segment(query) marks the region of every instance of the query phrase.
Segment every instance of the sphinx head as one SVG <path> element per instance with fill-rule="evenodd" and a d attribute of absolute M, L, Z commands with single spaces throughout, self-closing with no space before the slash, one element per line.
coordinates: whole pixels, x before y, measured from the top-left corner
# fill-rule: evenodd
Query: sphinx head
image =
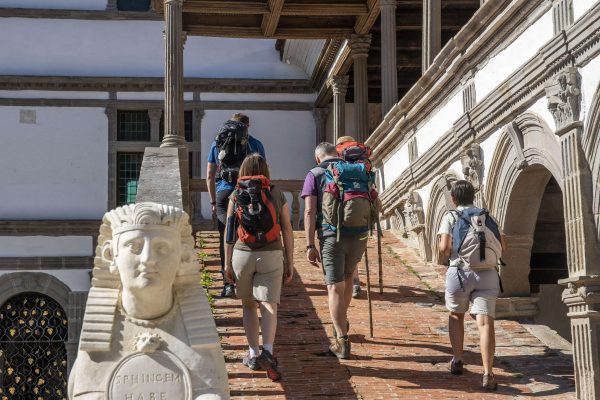
<path fill-rule="evenodd" d="M 122 291 L 121 300 L 125 312 L 134 317 L 144 319 L 156 318 L 168 312 L 172 305 L 173 287 L 178 276 L 184 274 L 193 264 L 193 241 L 187 215 L 181 209 L 154 203 L 138 203 L 120 207 L 105 214 L 103 221 L 104 233 L 99 239 L 100 256 L 113 276 L 118 276 Z"/>

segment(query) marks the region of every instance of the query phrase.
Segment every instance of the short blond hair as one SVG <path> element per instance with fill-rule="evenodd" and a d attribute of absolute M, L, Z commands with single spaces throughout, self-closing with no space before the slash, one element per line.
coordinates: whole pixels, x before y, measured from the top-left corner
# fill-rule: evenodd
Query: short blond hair
<path fill-rule="evenodd" d="M 232 120 L 240 122 L 247 126 L 249 126 L 249 122 L 250 122 L 249 118 L 246 114 L 240 113 L 235 113 L 231 118 Z"/>
<path fill-rule="evenodd" d="M 336 145 L 339 145 L 346 142 L 350 142 L 357 141 L 351 136 L 343 136 L 339 138 L 338 138 L 336 142 Z"/>

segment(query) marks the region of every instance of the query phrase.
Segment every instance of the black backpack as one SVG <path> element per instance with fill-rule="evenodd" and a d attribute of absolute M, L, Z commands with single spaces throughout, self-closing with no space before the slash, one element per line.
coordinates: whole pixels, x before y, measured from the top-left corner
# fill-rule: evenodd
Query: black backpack
<path fill-rule="evenodd" d="M 219 167 L 217 177 L 224 180 L 233 185 L 236 185 L 240 167 L 248 152 L 248 143 L 247 126 L 241 122 L 229 120 L 223 126 L 215 138 L 218 153 Z"/>

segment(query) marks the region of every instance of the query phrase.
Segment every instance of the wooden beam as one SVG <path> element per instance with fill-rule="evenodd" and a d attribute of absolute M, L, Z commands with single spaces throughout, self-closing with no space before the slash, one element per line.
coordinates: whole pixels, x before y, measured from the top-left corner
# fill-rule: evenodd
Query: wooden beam
<path fill-rule="evenodd" d="M 210 36 L 219 37 L 252 38 L 264 38 L 263 32 L 260 27 L 217 26 L 188 24 L 183 26 L 188 35 Z M 282 39 L 344 39 L 350 36 L 353 32 L 352 28 L 338 28 L 332 27 L 330 28 L 279 28 L 272 37 Z"/>
<path fill-rule="evenodd" d="M 285 0 L 268 0 L 268 7 L 270 12 L 264 15 L 262 20 L 261 27 L 264 37 L 271 37 L 276 33 L 277 28 L 284 4 Z"/>
<path fill-rule="evenodd" d="M 378 17 L 380 12 L 378 0 L 368 0 L 367 5 L 369 12 L 365 15 L 357 16 L 354 30 L 356 34 L 366 34 L 368 33 Z"/>
<path fill-rule="evenodd" d="M 235 1 L 213 0 L 187 0 L 184 2 L 183 11 L 185 13 L 212 14 L 234 14 L 238 15 L 243 14 L 269 14 L 269 7 L 265 1 Z"/>
<path fill-rule="evenodd" d="M 289 3 L 284 5 L 282 12 L 282 15 L 289 16 L 356 16 L 369 14 L 369 9 L 367 4 L 351 4 L 329 3 L 308 4 L 302 3 Z"/>

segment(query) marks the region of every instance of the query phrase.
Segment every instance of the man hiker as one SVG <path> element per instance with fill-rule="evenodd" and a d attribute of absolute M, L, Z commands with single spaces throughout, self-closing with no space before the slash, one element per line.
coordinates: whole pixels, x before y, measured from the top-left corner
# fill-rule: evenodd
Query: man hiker
<path fill-rule="evenodd" d="M 494 220 L 490 217 L 485 209 L 480 209 L 474 206 L 475 190 L 470 182 L 463 180 L 456 181 L 451 190 L 451 196 L 456 208 L 445 215 L 439 230 L 439 249 L 442 254 L 451 257 L 446 277 L 445 299 L 447 308 L 450 312 L 449 319 L 449 333 L 453 354 L 449 367 L 452 374 L 459 375 L 463 373 L 464 317 L 471 303 L 470 315 L 475 315 L 480 336 L 481 355 L 484 371 L 482 387 L 486 390 L 497 390 L 497 383 L 492 370 L 495 350 L 495 338 L 494 323 L 496 302 L 500 291 L 500 283 L 496 265 L 501 263 L 501 252 L 507 249 L 505 237 Z"/>
<path fill-rule="evenodd" d="M 213 142 L 209 151 L 206 182 L 213 214 L 216 214 L 219 233 L 221 269 L 222 275 L 225 268 L 224 235 L 229 197 L 235 188 L 240 167 L 244 159 L 250 154 L 257 153 L 266 159 L 263 145 L 260 141 L 248 134 L 248 129 L 250 125 L 249 117 L 241 113 L 235 113 L 223 126 Z M 232 297 L 234 293 L 234 285 L 229 283 L 224 280 L 224 285 L 221 295 L 223 297 Z"/>
<path fill-rule="evenodd" d="M 315 266 L 321 261 L 328 292 L 328 303 L 334 329 L 334 339 L 328 350 L 336 356 L 344 359 L 350 356 L 351 347 L 348 335 L 349 324 L 347 314 L 352 297 L 353 274 L 366 249 L 369 227 L 367 222 L 370 217 L 365 214 L 371 206 L 370 199 L 365 203 L 361 193 L 355 193 L 356 197 L 352 203 L 343 201 L 333 196 L 336 187 L 345 185 L 342 179 L 350 173 L 354 173 L 361 190 L 371 190 L 371 171 L 366 172 L 364 165 L 348 163 L 339 157 L 335 146 L 330 143 L 324 142 L 316 146 L 315 155 L 317 166 L 307 173 L 301 195 L 305 202 L 305 225 L 307 260 Z M 344 229 L 331 214 L 331 210 L 339 208 L 340 204 L 344 207 L 354 208 L 353 212 L 344 213 L 348 216 L 352 215 L 360 218 L 355 221 L 343 221 Z M 315 231 L 319 240 L 319 251 L 315 244 Z M 331 182 L 332 176 L 339 177 L 340 181 Z"/>
<path fill-rule="evenodd" d="M 352 298 L 359 298 L 361 294 L 361 287 L 358 268 L 355 269 L 353 276 L 353 285 Z M 338 149 L 345 143 L 351 142 L 355 142 L 355 139 L 351 136 L 343 136 L 338 138 L 336 142 L 336 149 Z M 338 153 L 339 155 L 339 150 Z"/>

